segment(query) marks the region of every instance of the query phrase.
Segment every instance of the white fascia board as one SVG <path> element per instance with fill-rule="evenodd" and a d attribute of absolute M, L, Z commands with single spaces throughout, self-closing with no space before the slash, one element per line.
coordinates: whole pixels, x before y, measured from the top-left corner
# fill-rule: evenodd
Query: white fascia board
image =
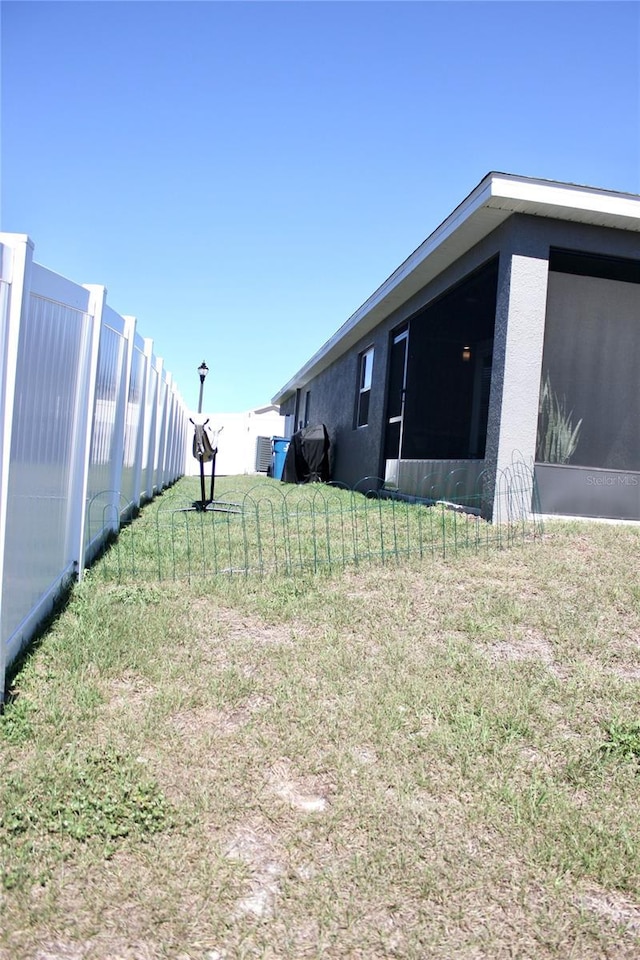
<path fill-rule="evenodd" d="M 273 398 L 272 403 L 281 403 L 297 389 L 303 387 L 307 382 L 407 299 L 515 212 L 630 230 L 640 230 L 640 196 L 577 185 L 491 172 L 478 185 L 435 231 L 424 241 L 335 333 Z M 434 262 L 434 271 L 428 271 L 427 262 L 432 257 Z M 476 216 L 483 210 L 484 217 Z M 447 251 L 447 240 L 452 242 Z"/>
<path fill-rule="evenodd" d="M 631 194 L 578 185 L 530 179 L 504 174 L 492 174 L 491 179 L 491 206 L 501 199 L 514 210 L 535 213 L 537 208 L 547 207 L 556 210 L 566 210 L 569 214 L 566 219 L 577 219 L 576 214 L 603 214 L 617 221 L 615 225 L 620 229 L 640 229 L 640 196 Z M 589 223 L 589 217 L 578 217 Z M 625 219 L 631 223 L 625 224 Z"/>

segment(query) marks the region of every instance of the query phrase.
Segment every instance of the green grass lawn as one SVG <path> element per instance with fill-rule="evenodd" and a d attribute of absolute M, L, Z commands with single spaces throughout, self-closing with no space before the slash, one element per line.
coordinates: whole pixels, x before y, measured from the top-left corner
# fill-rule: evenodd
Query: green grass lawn
<path fill-rule="evenodd" d="M 108 554 L 75 590 L 71 602 L 18 672 L 1 724 L 0 851 L 2 879 L 1 960 L 228 960 L 239 958 L 580 958 L 636 958 L 640 953 L 640 707 L 640 530 L 625 526 L 548 524 L 543 538 L 504 549 L 419 556 L 281 575 L 193 578 L 189 581 L 130 581 L 105 577 Z"/>

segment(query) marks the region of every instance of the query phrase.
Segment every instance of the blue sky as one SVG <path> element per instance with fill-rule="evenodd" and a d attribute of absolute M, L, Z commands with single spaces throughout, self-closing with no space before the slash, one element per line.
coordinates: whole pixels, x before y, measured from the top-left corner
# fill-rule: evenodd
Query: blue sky
<path fill-rule="evenodd" d="M 37 261 L 78 282 L 106 284 L 111 307 L 137 317 L 142 335 L 151 336 L 189 406 L 197 404 L 197 366 L 204 357 L 211 370 L 205 389 L 205 408 L 219 412 L 246 410 L 264 404 L 481 180 L 490 169 L 640 193 L 640 6 L 637 2 L 209 2 L 100 2 L 1 2 L 2 34 L 2 229 L 31 235 Z"/>

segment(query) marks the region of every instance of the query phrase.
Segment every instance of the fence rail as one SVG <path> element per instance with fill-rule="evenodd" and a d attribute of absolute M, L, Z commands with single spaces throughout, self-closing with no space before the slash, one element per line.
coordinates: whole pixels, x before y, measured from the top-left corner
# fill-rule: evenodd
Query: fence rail
<path fill-rule="evenodd" d="M 107 304 L 105 287 L 76 284 L 33 261 L 33 244 L 27 236 L 4 233 L 0 235 L 0 579 L 0 679 L 4 690 L 5 671 L 50 611 L 58 595 L 141 504 L 173 483 L 183 474 L 188 420 L 186 408 L 170 376 L 153 352 L 153 342 L 137 333 L 135 318 L 121 316 Z M 99 518 L 95 506 L 97 501 L 103 506 Z"/>
<path fill-rule="evenodd" d="M 367 478 L 351 489 L 332 484 L 289 485 L 267 478 L 223 478 L 219 483 L 214 508 L 205 512 L 193 508 L 199 494 L 197 480 L 185 478 L 143 510 L 139 517 L 123 530 L 96 567 L 95 575 L 110 581 L 188 581 L 224 576 L 260 577 L 343 567 L 371 562 L 387 563 L 403 558 L 433 556 L 444 557 L 464 551 L 478 552 L 536 540 L 542 534 L 542 523 L 531 508 L 531 471 L 523 468 L 500 477 L 501 500 L 506 509 L 499 522 L 489 523 L 480 517 L 481 491 L 474 498 L 466 494 L 463 503 L 403 497 L 386 489 L 377 478 Z M 101 510 L 98 500 L 92 507 Z"/>

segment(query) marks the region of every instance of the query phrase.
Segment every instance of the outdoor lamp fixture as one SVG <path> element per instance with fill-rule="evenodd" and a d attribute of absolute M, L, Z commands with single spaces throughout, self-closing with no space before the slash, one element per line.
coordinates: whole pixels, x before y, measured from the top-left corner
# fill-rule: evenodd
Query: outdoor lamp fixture
<path fill-rule="evenodd" d="M 198 368 L 198 372 L 200 380 L 200 387 L 198 409 L 198 413 L 202 412 L 203 391 L 204 381 L 208 373 L 209 369 L 204 360 Z"/>
<path fill-rule="evenodd" d="M 462 360 L 467 363 L 471 358 L 471 347 L 468 345 L 464 345 L 462 349 Z"/>
<path fill-rule="evenodd" d="M 216 510 L 234 514 L 242 512 L 239 504 L 214 499 L 214 490 L 217 448 L 217 439 L 222 427 L 215 431 L 214 438 L 212 443 L 206 429 L 209 419 L 196 423 L 193 419 L 189 418 L 194 427 L 193 454 L 199 463 L 201 499 L 192 502 L 191 507 L 185 509 L 203 512 Z M 204 382 L 209 370 L 207 364 L 203 361 L 197 369 L 200 381 L 200 387 L 198 407 L 198 414 L 202 413 L 203 393 Z M 205 488 L 204 463 L 211 463 L 210 495 L 207 499 Z"/>

